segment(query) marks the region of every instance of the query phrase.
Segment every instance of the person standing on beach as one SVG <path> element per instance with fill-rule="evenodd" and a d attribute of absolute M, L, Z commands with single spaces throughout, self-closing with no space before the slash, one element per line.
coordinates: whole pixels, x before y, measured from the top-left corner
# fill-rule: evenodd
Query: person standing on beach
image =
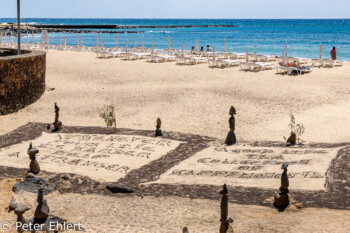
<path fill-rule="evenodd" d="M 336 49 L 334 46 L 332 50 L 331 49 L 331 54 L 332 60 L 336 60 Z"/>
<path fill-rule="evenodd" d="M 212 50 L 212 48 L 211 50 L 209 45 L 207 45 L 206 53 L 207 52 L 211 52 Z"/>

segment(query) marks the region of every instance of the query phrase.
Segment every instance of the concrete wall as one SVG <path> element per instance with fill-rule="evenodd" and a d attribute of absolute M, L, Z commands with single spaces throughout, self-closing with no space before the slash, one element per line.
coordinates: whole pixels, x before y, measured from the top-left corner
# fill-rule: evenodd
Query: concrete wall
<path fill-rule="evenodd" d="M 4 115 L 15 112 L 24 107 L 33 103 L 39 99 L 45 90 L 46 57 L 46 53 L 37 51 L 22 51 L 23 54 L 18 56 L 16 50 L 4 49 L 0 48 L 0 115 Z"/>

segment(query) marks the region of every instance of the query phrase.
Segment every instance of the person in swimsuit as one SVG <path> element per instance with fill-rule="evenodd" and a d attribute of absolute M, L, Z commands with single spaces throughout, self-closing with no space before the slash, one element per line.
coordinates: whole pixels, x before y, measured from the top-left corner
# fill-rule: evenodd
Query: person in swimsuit
<path fill-rule="evenodd" d="M 332 50 L 331 49 L 331 54 L 332 60 L 336 60 L 336 49 L 334 46 Z"/>

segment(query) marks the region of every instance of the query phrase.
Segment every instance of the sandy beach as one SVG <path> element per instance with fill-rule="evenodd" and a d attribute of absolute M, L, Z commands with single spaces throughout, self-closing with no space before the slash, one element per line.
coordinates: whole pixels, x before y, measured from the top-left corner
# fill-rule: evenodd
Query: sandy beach
<path fill-rule="evenodd" d="M 67 194 L 61 195 L 57 194 L 47 195 L 48 202 L 53 214 L 58 215 L 72 223 L 82 222 L 86 232 L 98 232 L 135 233 L 139 232 L 152 233 L 172 233 L 181 232 L 186 225 L 191 233 L 211 232 L 218 232 L 220 224 L 219 219 L 220 213 L 219 209 L 220 203 L 215 201 L 174 197 L 142 197 L 120 195 L 113 197 L 103 197 L 96 195 Z M 350 216 L 349 211 L 312 208 L 300 210 L 293 207 L 281 213 L 270 207 L 239 205 L 230 203 L 229 210 L 229 216 L 234 219 L 233 227 L 234 231 L 243 233 L 254 232 L 327 232 L 346 233 L 350 227 Z M 0 180 L 1 194 L 0 202 L 1 206 L 0 219 L 15 222 L 16 218 L 13 213 L 8 214 L 5 208 L 11 198 L 10 191 L 14 180 Z M 33 204 L 32 209 L 24 215 L 29 218 L 34 214 L 35 207 Z M 29 195 L 27 200 L 34 203 L 36 195 Z M 12 233 L 17 231 L 8 231 Z"/>
<path fill-rule="evenodd" d="M 331 69 L 317 68 L 311 73 L 299 76 L 289 76 L 277 75 L 275 70 L 266 71 L 257 73 L 240 71 L 238 67 L 227 69 L 210 69 L 207 64 L 192 66 L 179 66 L 172 62 L 163 64 L 148 63 L 144 60 L 131 62 L 118 59 L 98 59 L 94 53 L 63 52 L 50 50 L 47 54 L 47 66 L 46 85 L 56 90 L 46 92 L 37 102 L 13 114 L 0 117 L 0 134 L 7 133 L 28 122 L 53 122 L 52 105 L 57 101 L 61 109 L 61 119 L 65 125 L 96 126 L 104 126 L 104 122 L 99 116 L 106 104 L 114 104 L 116 110 L 117 128 L 154 129 L 156 118 L 160 117 L 163 122 L 162 130 L 173 131 L 210 136 L 224 141 L 228 128 L 228 110 L 232 104 L 237 109 L 236 124 L 236 133 L 238 141 L 280 141 L 289 134 L 289 112 L 294 113 L 297 123 L 303 123 L 306 129 L 303 138 L 306 142 L 344 142 L 350 139 L 350 125 L 346 118 L 350 113 L 350 94 L 348 90 L 350 65 L 346 63 L 343 67 Z"/>
<path fill-rule="evenodd" d="M 227 69 L 209 68 L 207 64 L 188 66 L 179 66 L 173 62 L 161 64 L 149 63 L 144 60 L 136 61 L 123 61 L 119 59 L 98 59 L 95 53 L 88 52 L 84 53 L 50 50 L 47 54 L 46 92 L 38 101 L 14 114 L 0 116 L 0 135 L 4 135 L 29 122 L 53 123 L 54 119 L 53 105 L 56 101 L 60 107 L 60 119 L 64 125 L 75 126 L 106 126 L 99 115 L 104 109 L 104 105 L 113 104 L 115 108 L 117 127 L 121 128 L 155 130 L 157 116 L 162 119 L 162 130 L 213 137 L 223 144 L 228 131 L 229 108 L 233 105 L 237 109 L 236 122 L 236 133 L 238 142 L 273 141 L 284 142 L 283 136 L 289 136 L 289 112 L 296 116 L 296 122 L 304 124 L 306 130 L 303 138 L 306 143 L 342 143 L 350 141 L 350 125 L 348 117 L 350 113 L 350 63 L 333 69 L 316 68 L 312 73 L 298 76 L 278 75 L 275 70 L 259 72 L 245 72 L 236 67 Z M 55 192 L 46 197 L 53 213 L 71 222 L 83 222 L 86 232 L 119 232 L 124 233 L 135 232 L 182 232 L 182 228 L 187 226 L 190 232 L 218 232 L 220 216 L 220 201 L 172 196 L 149 196 L 125 195 L 107 196 L 87 194 L 60 194 Z M 336 210 L 316 208 L 305 208 L 299 209 L 293 206 L 282 213 L 273 208 L 253 205 L 229 204 L 229 216 L 234 219 L 233 227 L 235 232 L 348 232 L 350 228 L 350 212 L 346 210 Z M 11 188 L 16 179 L 2 179 L 0 183 L 0 220 L 15 222 L 15 215 L 6 211 L 12 196 Z M 35 210 L 34 206 L 25 216 L 32 216 Z M 27 196 L 34 204 L 36 195 Z"/>

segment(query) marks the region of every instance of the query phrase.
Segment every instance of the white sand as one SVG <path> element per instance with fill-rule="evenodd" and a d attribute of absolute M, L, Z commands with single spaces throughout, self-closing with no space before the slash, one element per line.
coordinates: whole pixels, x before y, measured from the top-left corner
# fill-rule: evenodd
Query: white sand
<path fill-rule="evenodd" d="M 53 134 L 43 133 L 43 135 L 32 141 L 34 147 L 38 149 L 37 159 L 40 165 L 42 171 L 62 173 L 73 173 L 88 177 L 101 182 L 114 182 L 123 177 L 133 170 L 141 167 L 165 155 L 170 151 L 175 149 L 181 143 L 177 141 L 160 138 L 143 137 L 130 135 L 125 136 L 90 134 L 91 135 L 77 134 Z M 27 152 L 29 141 L 8 147 L 10 148 L 0 148 L 0 166 L 5 166 L 21 168 L 28 168 L 30 161 Z"/>
<path fill-rule="evenodd" d="M 332 160 L 336 157 L 337 151 L 342 148 L 317 148 L 309 149 L 287 148 L 259 147 L 254 147 L 239 145 L 232 147 L 223 146 L 219 147 L 210 147 L 200 152 L 176 165 L 160 176 L 160 179 L 151 183 L 182 184 L 203 184 L 216 185 L 219 183 L 233 186 L 254 187 L 265 189 L 274 189 L 280 185 L 281 179 L 281 166 L 285 160 L 289 162 L 288 172 L 290 183 L 290 189 L 295 190 L 325 190 L 326 174 Z"/>
<path fill-rule="evenodd" d="M 210 69 L 207 64 L 192 66 L 178 66 L 174 63 L 158 64 L 147 63 L 143 60 L 131 62 L 118 59 L 97 59 L 95 53 L 85 53 L 49 51 L 47 58 L 47 85 L 55 90 L 44 94 L 40 100 L 15 114 L 0 117 L 0 134 L 6 133 L 30 121 L 51 123 L 54 119 L 53 103 L 57 101 L 61 109 L 60 115 L 64 125 L 103 126 L 104 122 L 99 116 L 104 104 L 113 103 L 116 108 L 117 126 L 136 129 L 154 129 L 156 118 L 161 116 L 163 123 L 162 130 L 206 135 L 222 139 L 226 137 L 228 129 L 228 112 L 231 105 L 237 108 L 236 129 L 238 141 L 283 140 L 283 136 L 288 136 L 289 111 L 295 113 L 297 123 L 304 123 L 306 130 L 304 138 L 307 142 L 342 142 L 350 140 L 350 124 L 346 117 L 350 114 L 350 93 L 348 89 L 350 82 L 349 74 L 350 68 L 348 62 L 344 67 L 331 69 L 317 68 L 312 73 L 301 76 L 277 76 L 275 70 L 256 73 L 240 71 L 237 67 L 226 69 Z"/>
<path fill-rule="evenodd" d="M 97 233 L 136 233 L 140 232 L 151 233 L 181 233 L 184 226 L 188 227 L 190 233 L 211 233 L 219 231 L 220 221 L 220 201 L 199 200 L 175 197 L 144 197 L 146 198 L 121 196 L 111 197 L 103 197 L 95 195 L 87 195 L 71 194 L 59 195 L 55 193 L 47 196 L 46 198 L 52 214 L 60 216 L 73 223 L 81 222 L 86 232 Z M 347 233 L 350 228 L 350 211 L 344 211 L 312 208 L 299 210 L 292 208 L 282 213 L 272 208 L 267 207 L 238 205 L 229 203 L 229 217 L 234 219 L 233 227 L 235 232 L 243 233 L 258 232 L 306 232 L 318 232 Z M 9 191 L 13 182 L 0 181 L 0 219 L 14 223 L 17 217 L 12 213 L 8 214 L 5 209 L 10 200 L 10 196 L 6 192 L 3 196 L 3 190 Z M 26 219 L 32 217 L 35 210 L 35 203 L 32 209 L 25 214 Z M 28 194 L 28 201 L 35 202 L 35 196 Z"/>
<path fill-rule="evenodd" d="M 84 53 L 49 51 L 47 58 L 47 85 L 55 90 L 46 93 L 35 103 L 16 113 L 0 117 L 0 134 L 5 134 L 28 122 L 42 122 L 51 123 L 54 119 L 54 101 L 61 107 L 60 118 L 64 125 L 97 126 L 104 126 L 104 122 L 99 116 L 104 104 L 113 103 L 116 107 L 117 127 L 137 129 L 155 129 L 156 118 L 161 117 L 163 130 L 211 136 L 223 141 L 228 131 L 228 112 L 231 105 L 237 108 L 236 125 L 237 141 L 282 141 L 284 136 L 288 136 L 289 111 L 295 113 L 297 123 L 303 123 L 307 129 L 304 138 L 307 142 L 347 142 L 350 138 L 350 124 L 348 120 L 350 113 L 350 100 L 349 83 L 350 64 L 342 68 L 328 69 L 316 69 L 310 74 L 295 77 L 275 75 L 275 71 L 266 71 L 258 73 L 242 72 L 239 68 L 221 69 L 210 69 L 207 64 L 192 66 L 178 66 L 173 63 L 153 64 L 142 61 L 128 62 L 117 59 L 97 59 L 94 53 Z M 219 232 L 219 201 L 197 200 L 174 197 L 147 197 L 143 199 L 136 197 L 108 197 L 72 194 L 63 195 L 53 194 L 48 197 L 51 213 L 63 217 L 72 222 L 82 221 L 88 232 L 181 232 L 182 227 L 187 226 L 191 232 Z M 264 207 L 235 205 L 230 204 L 230 217 L 235 218 L 234 227 L 235 232 L 347 232 L 350 227 L 350 211 L 319 209 L 304 209 L 300 212 L 291 210 L 279 214 L 275 209 Z M 15 223 L 15 215 L 4 212 L 12 196 L 11 189 L 13 183 L 5 181 L 0 181 L 0 219 Z M 33 213 L 33 208 L 28 215 Z"/>

